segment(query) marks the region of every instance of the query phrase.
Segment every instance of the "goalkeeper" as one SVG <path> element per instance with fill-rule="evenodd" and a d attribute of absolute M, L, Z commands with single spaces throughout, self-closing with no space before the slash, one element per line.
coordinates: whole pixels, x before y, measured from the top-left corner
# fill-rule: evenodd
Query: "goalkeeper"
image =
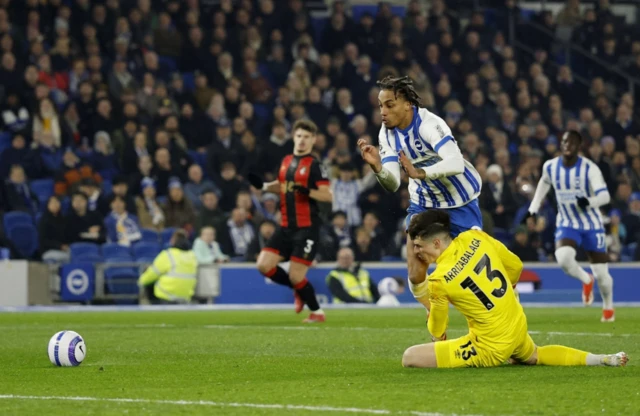
<path fill-rule="evenodd" d="M 478 230 L 465 231 L 452 239 L 450 217 L 446 211 L 433 209 L 414 215 L 407 231 L 414 244 L 417 256 L 426 263 L 436 263 L 436 269 L 423 283 L 414 288 L 415 298 L 428 297 L 431 304 L 428 327 L 434 342 L 410 347 L 404 352 L 402 366 L 424 368 L 489 367 L 498 366 L 507 361 L 520 364 L 562 366 L 625 366 L 628 360 L 624 352 L 608 355 L 598 355 L 559 345 L 536 346 L 527 331 L 527 321 L 521 305 L 517 300 L 512 288 L 517 282 L 523 267 L 522 261 L 499 241 Z M 470 333 L 457 339 L 446 340 L 449 302 L 467 318 Z"/>

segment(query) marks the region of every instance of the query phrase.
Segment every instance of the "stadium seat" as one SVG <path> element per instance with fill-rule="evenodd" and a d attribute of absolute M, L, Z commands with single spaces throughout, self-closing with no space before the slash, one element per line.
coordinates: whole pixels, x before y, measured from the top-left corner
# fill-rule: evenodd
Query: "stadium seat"
<path fill-rule="evenodd" d="M 105 195 L 111 195 L 112 193 L 112 182 L 113 181 L 102 178 L 104 179 L 102 183 L 102 193 Z"/>
<path fill-rule="evenodd" d="M 74 243 L 70 245 L 70 253 L 72 261 L 87 262 L 98 262 L 102 261 L 102 257 L 100 252 L 100 248 L 97 244 L 80 242 L 81 243 Z"/>
<path fill-rule="evenodd" d="M 173 234 L 177 229 L 172 227 L 168 228 L 167 228 L 161 232 L 161 241 L 163 246 L 164 246 L 169 243 L 170 240 Z"/>
<path fill-rule="evenodd" d="M 177 66 L 176 59 L 172 57 L 166 56 L 159 56 L 158 62 L 159 62 L 160 67 L 165 67 L 162 69 L 166 69 L 171 73 L 176 72 L 177 68 Z"/>
<path fill-rule="evenodd" d="M 149 229 L 141 229 L 142 239 L 136 244 L 140 244 L 144 242 L 153 242 L 158 243 L 160 239 L 159 233 L 157 231 Z"/>
<path fill-rule="evenodd" d="M 195 88 L 195 78 L 194 73 L 184 73 L 183 76 L 183 86 L 185 91 L 190 92 L 194 90 Z"/>
<path fill-rule="evenodd" d="M 105 260 L 116 259 L 131 259 L 131 252 L 130 248 L 116 243 L 106 243 L 102 245 L 102 255 Z"/>
<path fill-rule="evenodd" d="M 23 212 L 18 211 L 9 212 L 4 214 L 3 221 L 4 232 L 8 234 L 13 227 L 20 225 L 34 225 L 33 218 L 30 214 Z"/>
<path fill-rule="evenodd" d="M 508 244 L 511 240 L 511 238 L 508 231 L 504 229 L 496 227 L 495 227 L 493 231 L 493 237 L 498 240 L 504 242 L 502 243 Z"/>
<path fill-rule="evenodd" d="M 111 267 L 105 269 L 104 275 L 107 289 L 110 294 L 139 294 L 139 289 L 137 285 L 138 276 L 138 272 L 135 268 L 127 267 Z"/>
<path fill-rule="evenodd" d="M 16 224 L 8 231 L 6 233 L 10 241 L 12 241 L 19 253 L 26 258 L 30 258 L 35 254 L 38 249 L 38 235 L 36 227 L 31 223 L 25 223 L 21 224 Z"/>
<path fill-rule="evenodd" d="M 11 133 L 7 132 L 0 132 L 0 153 L 7 148 L 11 147 L 12 137 Z"/>
<path fill-rule="evenodd" d="M 45 206 L 49 198 L 53 195 L 54 191 L 54 183 L 53 179 L 40 179 L 31 181 L 30 186 L 31 190 L 37 197 L 39 201 L 41 206 Z"/>
<path fill-rule="evenodd" d="M 66 215 L 67 214 L 68 214 L 71 208 L 71 202 L 69 197 L 66 197 L 61 200 L 61 212 Z"/>
<path fill-rule="evenodd" d="M 156 242 L 142 242 L 137 244 L 133 247 L 133 251 L 134 257 L 137 261 L 141 261 L 142 258 L 151 258 L 152 261 L 161 251 L 161 247 L 160 243 Z"/>

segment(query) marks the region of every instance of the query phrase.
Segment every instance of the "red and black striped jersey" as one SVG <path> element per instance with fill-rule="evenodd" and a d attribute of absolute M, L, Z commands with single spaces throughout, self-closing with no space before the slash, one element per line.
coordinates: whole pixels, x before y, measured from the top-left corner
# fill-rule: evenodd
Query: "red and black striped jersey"
<path fill-rule="evenodd" d="M 319 226 L 320 221 L 318 210 L 317 201 L 306 195 L 300 194 L 293 189 L 294 185 L 300 185 L 312 189 L 317 189 L 323 185 L 329 185 L 329 181 L 321 166 L 319 161 L 310 155 L 300 156 L 296 156 L 292 154 L 285 157 L 282 162 L 279 171 L 278 178 L 280 185 L 280 192 L 281 226 L 287 228 L 301 228 L 315 226 Z"/>

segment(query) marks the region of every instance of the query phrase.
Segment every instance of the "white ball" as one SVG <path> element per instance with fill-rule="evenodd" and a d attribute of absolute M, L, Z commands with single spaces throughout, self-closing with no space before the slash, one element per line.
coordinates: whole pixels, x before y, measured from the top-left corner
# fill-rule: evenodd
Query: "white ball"
<path fill-rule="evenodd" d="M 80 365 L 86 356 L 86 346 L 83 338 L 77 333 L 73 331 L 60 331 L 51 338 L 48 345 L 48 355 L 51 363 L 57 366 L 63 366 L 67 367 Z"/>

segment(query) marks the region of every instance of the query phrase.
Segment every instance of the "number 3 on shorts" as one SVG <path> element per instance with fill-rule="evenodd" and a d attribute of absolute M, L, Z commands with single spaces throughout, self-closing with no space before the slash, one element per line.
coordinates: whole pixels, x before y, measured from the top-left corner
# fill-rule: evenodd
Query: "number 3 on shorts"
<path fill-rule="evenodd" d="M 313 240 L 309 239 L 306 240 L 306 245 L 304 249 L 304 252 L 308 254 L 311 252 L 314 242 Z"/>
<path fill-rule="evenodd" d="M 604 248 L 605 242 L 605 234 L 603 233 L 598 233 L 596 234 L 597 242 L 597 248 L 600 249 Z"/>

